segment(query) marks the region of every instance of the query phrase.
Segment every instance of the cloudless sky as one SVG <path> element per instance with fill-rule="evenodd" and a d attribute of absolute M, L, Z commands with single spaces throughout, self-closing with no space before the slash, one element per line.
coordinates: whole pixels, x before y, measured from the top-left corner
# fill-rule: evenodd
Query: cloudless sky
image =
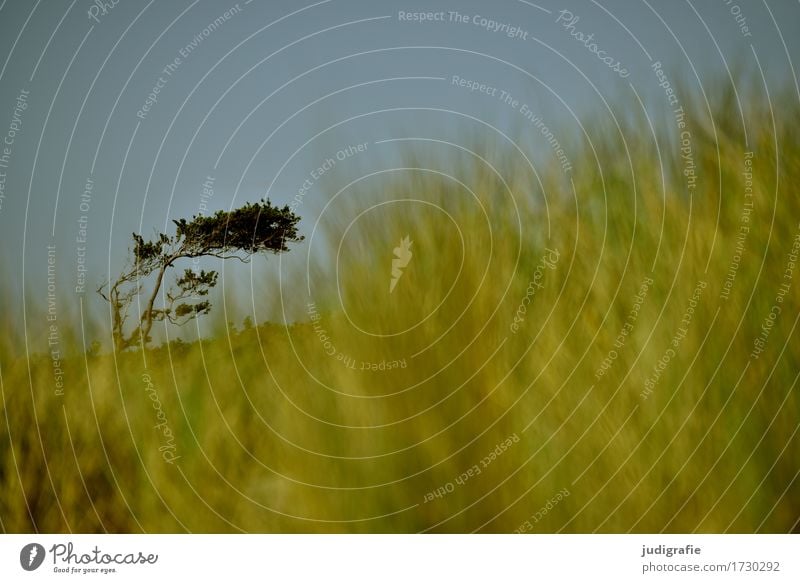
<path fill-rule="evenodd" d="M 794 1 L 612 1 L 528 2 L 523 0 L 411 2 L 336 0 L 310 2 L 253 0 L 249 2 L 121 0 L 103 10 L 88 0 L 57 2 L 3 0 L 0 11 L 0 140 L 14 133 L 6 168 L 0 168 L 4 196 L 0 210 L 3 272 L 11 299 L 3 310 L 22 329 L 22 294 L 30 330 L 39 330 L 46 305 L 47 245 L 55 245 L 60 314 L 74 313 L 82 298 L 85 310 L 103 315 L 104 305 L 92 290 L 108 273 L 119 271 L 133 231 L 146 234 L 171 228 L 171 219 L 233 207 L 268 196 L 276 203 L 289 204 L 313 169 L 349 145 L 366 144 L 366 150 L 340 161 L 305 193 L 297 207 L 306 234 L 331 195 L 354 178 L 396 164 L 397 142 L 379 142 L 415 136 L 450 141 L 529 128 L 515 110 L 497 98 L 503 90 L 544 117 L 564 145 L 580 137 L 579 119 L 626 115 L 634 88 L 655 118 L 666 112 L 665 97 L 650 66 L 660 60 L 669 79 L 709 93 L 720 89 L 734 66 L 759 80 L 763 71 L 772 92 L 797 86 L 793 64 L 798 55 L 800 5 Z M 86 216 L 86 293 L 77 294 L 79 217 Z M 225 265 L 225 278 L 250 280 L 250 266 Z M 400 13 L 442 12 L 445 20 L 407 21 Z M 305 249 L 282 256 L 282 269 L 304 265 Z M 471 91 L 452 83 L 453 75 L 499 90 Z M 254 263 L 257 273 L 278 273 L 276 257 Z M 620 62 L 624 77 L 602 62 L 593 50 Z M 546 161 L 551 152 L 532 136 L 533 149 Z M 92 181 L 91 201 L 80 199 L 88 179 Z M 160 90 L 148 111 L 142 111 L 155 87 Z M 214 197 L 202 195 L 210 176 Z M 454 10 L 467 18 L 465 22 L 452 20 Z M 580 34 L 593 36 L 594 44 L 580 41 Z"/>

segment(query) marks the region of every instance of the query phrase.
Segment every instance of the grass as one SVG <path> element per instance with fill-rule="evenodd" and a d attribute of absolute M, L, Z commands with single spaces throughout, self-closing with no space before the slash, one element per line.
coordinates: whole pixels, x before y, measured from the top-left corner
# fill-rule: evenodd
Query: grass
<path fill-rule="evenodd" d="M 410 146 L 405 167 L 431 170 L 397 170 L 362 180 L 334 202 L 310 244 L 331 253 L 312 255 L 307 282 L 303 257 L 283 280 L 263 279 L 260 289 L 303 317 L 287 326 L 270 323 L 226 333 L 221 325 L 210 339 L 118 354 L 87 351 L 79 323 L 60 326 L 69 354 L 61 363 L 66 378 L 64 396 L 56 396 L 51 358 L 40 339 L 27 359 L 3 340 L 0 346 L 0 519 L 5 532 L 411 532 L 629 532 L 797 532 L 800 509 L 798 445 L 800 353 L 796 325 L 800 313 L 798 267 L 788 280 L 789 253 L 800 228 L 798 110 L 787 98 L 774 111 L 752 96 L 744 113 L 750 146 L 745 146 L 739 111 L 729 93 L 710 103 L 685 102 L 698 186 L 689 194 L 676 135 L 662 131 L 656 148 L 645 119 L 632 116 L 620 129 L 595 124 L 591 140 L 571 147 L 574 189 L 556 164 L 535 176 L 517 150 L 503 142 L 469 151 L 422 143 Z M 389 295 L 392 250 L 408 234 L 413 258 Z M 746 224 L 744 159 L 752 149 L 753 207 Z M 728 296 L 721 296 L 743 226 L 749 227 Z M 757 359 L 751 353 L 774 304 L 781 307 Z M 781 304 L 776 301 L 782 282 L 791 285 Z"/>

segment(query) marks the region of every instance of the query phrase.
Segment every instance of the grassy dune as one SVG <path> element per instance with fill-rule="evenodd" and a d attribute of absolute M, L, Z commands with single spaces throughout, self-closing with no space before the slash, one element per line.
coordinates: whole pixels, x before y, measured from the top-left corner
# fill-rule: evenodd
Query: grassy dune
<path fill-rule="evenodd" d="M 259 291 L 277 296 L 305 316 L 292 326 L 265 324 L 189 344 L 174 343 L 144 352 L 85 354 L 76 348 L 62 363 L 66 381 L 64 396 L 56 396 L 51 356 L 13 357 L 10 348 L 0 348 L 0 518 L 5 532 L 110 531 L 407 532 L 558 532 L 785 532 L 798 529 L 800 493 L 798 449 L 800 266 L 786 279 L 793 241 L 800 235 L 798 108 L 787 100 L 772 112 L 759 99 L 747 99 L 747 147 L 738 110 L 729 94 L 711 104 L 685 103 L 697 183 L 689 193 L 675 124 L 667 118 L 656 148 L 646 119 L 630 119 L 623 128 L 595 127 L 591 140 L 571 148 L 574 189 L 556 164 L 535 176 L 509 143 L 469 152 L 440 145 L 410 144 L 407 166 L 437 170 L 399 170 L 364 179 L 332 204 L 310 243 L 332 251 L 283 281 L 263 281 Z M 392 249 L 408 234 L 413 257 L 390 294 Z M 752 150 L 752 211 L 746 214 L 745 157 Z M 770 327 L 761 354 L 752 354 L 766 320 Z M 735 259 L 742 226 L 749 226 L 740 259 Z M 69 333 L 82 345 L 79 324 Z M 724 285 L 734 262 L 736 278 Z M 777 302 L 782 283 L 791 286 Z"/>

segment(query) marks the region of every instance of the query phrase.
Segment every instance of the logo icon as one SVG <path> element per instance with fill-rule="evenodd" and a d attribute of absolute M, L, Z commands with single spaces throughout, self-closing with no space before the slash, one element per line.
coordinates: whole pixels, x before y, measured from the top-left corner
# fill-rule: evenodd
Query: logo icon
<path fill-rule="evenodd" d="M 412 244 L 407 234 L 405 237 L 401 239 L 399 246 L 394 248 L 393 251 L 395 257 L 392 260 L 392 267 L 391 276 L 392 276 L 389 287 L 389 293 L 392 293 L 403 273 L 403 269 L 408 265 L 412 257 L 412 253 L 410 249 Z"/>
<path fill-rule="evenodd" d="M 29 543 L 23 547 L 20 553 L 20 563 L 23 569 L 27 571 L 33 571 L 40 567 L 45 558 L 45 550 L 42 545 L 35 543 Z"/>

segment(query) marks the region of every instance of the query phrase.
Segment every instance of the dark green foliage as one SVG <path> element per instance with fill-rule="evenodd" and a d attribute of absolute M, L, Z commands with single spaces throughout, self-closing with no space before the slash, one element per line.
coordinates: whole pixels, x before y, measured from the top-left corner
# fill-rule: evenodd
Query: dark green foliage
<path fill-rule="evenodd" d="M 230 211 L 217 211 L 213 216 L 195 216 L 190 222 L 183 218 L 174 222 L 177 228 L 177 238 L 183 238 L 186 250 L 200 255 L 242 251 L 252 254 L 267 251 L 276 253 L 289 250 L 285 243 L 302 240 L 298 236 L 296 228 L 299 218 L 290 211 L 288 206 L 281 208 L 271 206 L 269 201 L 259 203 L 249 203 L 238 209 Z"/>

